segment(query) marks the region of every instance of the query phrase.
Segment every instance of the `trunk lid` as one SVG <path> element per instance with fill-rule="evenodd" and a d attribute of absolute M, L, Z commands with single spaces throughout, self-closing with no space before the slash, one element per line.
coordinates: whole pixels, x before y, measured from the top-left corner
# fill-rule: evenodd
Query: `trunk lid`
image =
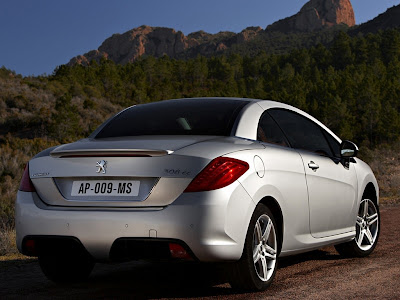
<path fill-rule="evenodd" d="M 246 141 L 233 138 L 225 138 L 209 136 L 144 136 L 145 137 L 94 139 L 86 139 L 70 144 L 60 146 L 52 150 L 49 156 L 43 156 L 32 159 L 29 164 L 30 176 L 38 194 L 45 204 L 52 206 L 72 207 L 161 207 L 169 205 L 182 193 L 194 177 L 209 163 L 213 156 L 250 148 L 253 142 Z"/>

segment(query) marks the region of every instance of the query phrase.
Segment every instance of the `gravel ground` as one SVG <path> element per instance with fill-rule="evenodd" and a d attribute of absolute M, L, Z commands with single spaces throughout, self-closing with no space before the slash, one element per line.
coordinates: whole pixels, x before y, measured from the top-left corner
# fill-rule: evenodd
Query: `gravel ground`
<path fill-rule="evenodd" d="M 394 205 L 381 208 L 381 233 L 377 247 L 370 257 L 359 259 L 346 259 L 339 256 L 331 246 L 317 251 L 282 259 L 274 283 L 267 291 L 259 293 L 236 293 L 221 278 L 219 268 L 214 266 L 202 266 L 182 264 L 136 262 L 111 265 L 97 264 L 88 282 L 63 286 L 58 286 L 47 280 L 41 272 L 37 260 L 16 260 L 0 261 L 0 299 L 31 298 L 53 298 L 93 299 L 116 298 L 148 299 L 195 298 L 209 299 L 213 298 L 224 299 L 308 299 L 400 299 L 400 205 Z"/>

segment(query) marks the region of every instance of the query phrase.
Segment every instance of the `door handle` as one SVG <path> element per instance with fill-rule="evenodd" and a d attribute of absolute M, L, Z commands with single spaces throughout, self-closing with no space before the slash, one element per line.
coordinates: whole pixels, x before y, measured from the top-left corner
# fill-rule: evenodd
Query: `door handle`
<path fill-rule="evenodd" d="M 315 163 L 316 162 L 311 161 L 308 163 L 308 167 L 314 171 L 315 173 L 316 171 L 319 167 L 320 166 Z"/>

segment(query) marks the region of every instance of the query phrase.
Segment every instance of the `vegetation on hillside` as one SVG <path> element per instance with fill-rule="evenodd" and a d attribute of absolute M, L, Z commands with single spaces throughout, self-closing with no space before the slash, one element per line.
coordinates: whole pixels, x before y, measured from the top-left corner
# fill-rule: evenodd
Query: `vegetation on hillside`
<path fill-rule="evenodd" d="M 286 54 L 268 54 L 262 51 L 253 56 L 234 54 L 208 58 L 199 56 L 189 60 L 174 60 L 165 56 L 161 58 L 145 57 L 131 64 L 119 65 L 104 59 L 100 63 L 92 62 L 90 66 L 59 66 L 50 77 L 23 77 L 3 67 L 0 72 L 0 223 L 13 227 L 13 204 L 24 166 L 28 159 L 41 150 L 53 145 L 72 141 L 86 136 L 108 117 L 127 106 L 172 98 L 207 96 L 230 96 L 278 100 L 299 107 L 319 119 L 344 139 L 352 139 L 364 149 L 382 148 L 383 144 L 391 146 L 398 143 L 400 132 L 400 31 L 395 29 L 364 36 L 351 37 L 344 32 L 339 33 L 329 46 L 319 45 L 306 49 L 298 49 Z M 384 195 L 391 196 L 399 192 L 391 187 L 382 191 Z M 371 158 L 370 152 L 366 151 L 365 158 Z"/>
<path fill-rule="evenodd" d="M 244 43 L 240 43 L 234 44 L 222 53 L 229 55 L 235 53 L 241 55 L 256 56 L 260 51 L 264 51 L 270 54 L 275 54 L 279 55 L 286 54 L 295 49 L 301 49 L 305 48 L 308 49 L 319 44 L 325 45 L 329 45 L 340 31 L 347 32 L 350 36 L 354 30 L 358 27 L 350 28 L 346 25 L 343 24 L 325 28 L 317 31 L 305 32 L 288 32 L 286 33 L 278 31 L 273 31 L 266 29 L 265 31 L 259 32 L 256 37 Z M 190 57 L 191 51 L 188 51 L 185 55 L 185 57 Z M 221 41 L 227 43 L 228 46 L 230 41 Z"/>

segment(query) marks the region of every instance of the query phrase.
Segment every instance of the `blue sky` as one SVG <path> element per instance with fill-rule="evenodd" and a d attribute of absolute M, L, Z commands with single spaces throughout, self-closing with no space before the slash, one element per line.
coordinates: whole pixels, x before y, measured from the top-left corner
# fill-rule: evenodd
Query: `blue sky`
<path fill-rule="evenodd" d="M 103 41 L 114 33 L 122 33 L 141 25 L 160 26 L 170 27 L 187 34 L 195 31 L 202 30 L 212 33 L 227 31 L 239 32 L 249 26 L 260 26 L 264 28 L 276 20 L 295 14 L 308 0 L 248 0 L 244 1 L 234 0 L 203 0 L 199 1 L 185 0 L 118 0 L 114 1 L 96 0 L 0 0 L 0 66 L 4 66 L 26 76 L 31 75 L 51 74 L 56 66 L 66 63 L 74 56 L 85 53 L 90 50 L 97 49 Z M 400 4 L 400 0 L 351 0 L 355 12 L 357 24 L 368 21 L 392 6 Z"/>

